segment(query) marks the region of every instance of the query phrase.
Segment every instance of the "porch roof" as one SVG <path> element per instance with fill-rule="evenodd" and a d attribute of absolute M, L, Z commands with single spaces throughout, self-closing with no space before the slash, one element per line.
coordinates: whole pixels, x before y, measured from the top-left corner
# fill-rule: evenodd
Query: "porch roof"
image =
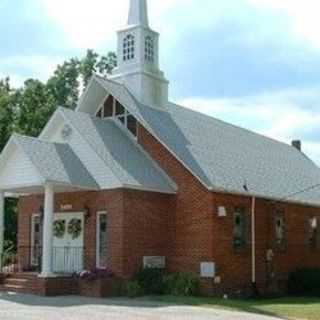
<path fill-rule="evenodd" d="M 87 170 L 81 161 L 67 144 L 52 143 L 43 141 L 39 139 L 14 134 L 10 139 L 0 157 L 0 189 L 12 192 L 19 190 L 21 192 L 44 185 L 46 183 L 52 183 L 64 190 L 69 188 L 76 189 L 97 189 L 99 188 L 95 180 Z"/>

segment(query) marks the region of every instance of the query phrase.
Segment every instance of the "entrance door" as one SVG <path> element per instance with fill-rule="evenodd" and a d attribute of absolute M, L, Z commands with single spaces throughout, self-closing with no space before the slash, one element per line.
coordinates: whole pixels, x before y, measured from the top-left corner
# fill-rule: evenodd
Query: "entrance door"
<path fill-rule="evenodd" d="M 53 271 L 56 273 L 70 273 L 82 271 L 84 264 L 83 260 L 84 256 L 83 248 L 84 234 L 84 218 L 83 213 L 56 213 L 54 219 L 54 223 L 53 260 Z"/>
<path fill-rule="evenodd" d="M 97 258 L 96 260 L 96 264 L 98 268 L 105 267 L 107 266 L 107 259 L 108 255 L 107 250 L 107 213 L 105 212 L 98 212 L 97 215 L 97 236 L 96 240 L 97 246 L 96 254 Z"/>

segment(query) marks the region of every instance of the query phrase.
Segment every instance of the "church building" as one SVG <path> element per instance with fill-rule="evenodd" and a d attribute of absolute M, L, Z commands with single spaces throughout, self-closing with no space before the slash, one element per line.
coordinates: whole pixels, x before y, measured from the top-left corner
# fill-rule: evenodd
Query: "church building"
<path fill-rule="evenodd" d="M 38 138 L 34 138 L 13 134 L 0 156 L 0 257 L 3 253 L 4 215 L 5 197 L 18 197 L 18 233 L 17 256 L 12 266 L 6 259 L 1 259 L 3 274 L 12 274 L 0 279 L 0 290 L 6 290 L 39 293 L 49 295 L 75 293 L 70 275 L 79 271 L 108 267 L 118 279 L 129 280 L 142 267 L 164 268 L 168 272 L 191 272 L 200 278 L 202 293 L 210 295 L 231 294 L 245 294 L 254 288 L 263 293 L 285 290 L 289 273 L 301 267 L 320 267 L 320 169 L 304 154 L 299 140 L 288 145 L 175 104 L 169 100 L 169 83 L 159 65 L 159 34 L 150 28 L 146 0 L 131 0 L 127 26 L 117 32 L 118 42 L 117 50 L 118 64 L 109 78 L 93 76 L 74 111 L 61 107 L 57 109 Z"/>

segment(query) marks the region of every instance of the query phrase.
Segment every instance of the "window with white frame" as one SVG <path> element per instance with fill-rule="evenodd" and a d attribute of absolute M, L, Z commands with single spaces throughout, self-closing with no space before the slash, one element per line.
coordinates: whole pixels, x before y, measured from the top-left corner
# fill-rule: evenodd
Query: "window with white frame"
<path fill-rule="evenodd" d="M 110 94 L 101 107 L 98 111 L 97 110 L 96 116 L 102 119 L 111 118 L 113 118 L 117 120 L 121 123 L 136 137 L 137 137 L 137 130 L 138 124 L 136 118 L 128 112 L 128 110 L 116 99 L 111 95 Z"/>
<path fill-rule="evenodd" d="M 135 58 L 135 39 L 133 35 L 130 34 L 126 36 L 123 41 L 123 61 L 127 61 L 131 60 Z"/>
<path fill-rule="evenodd" d="M 146 36 L 145 39 L 145 60 L 149 62 L 154 62 L 154 41 L 152 37 L 150 36 Z"/>

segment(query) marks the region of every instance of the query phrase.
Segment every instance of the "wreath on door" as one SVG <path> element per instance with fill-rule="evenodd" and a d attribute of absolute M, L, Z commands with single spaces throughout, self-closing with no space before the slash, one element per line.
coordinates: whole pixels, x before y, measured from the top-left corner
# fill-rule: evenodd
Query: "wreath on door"
<path fill-rule="evenodd" d="M 75 239 L 79 237 L 82 231 L 82 221 L 79 219 L 73 219 L 69 222 L 68 227 L 68 232 L 72 237 L 72 239 Z"/>
<path fill-rule="evenodd" d="M 66 230 L 66 221 L 64 220 L 56 220 L 53 225 L 53 232 L 55 237 L 58 238 L 63 238 L 64 235 Z"/>

